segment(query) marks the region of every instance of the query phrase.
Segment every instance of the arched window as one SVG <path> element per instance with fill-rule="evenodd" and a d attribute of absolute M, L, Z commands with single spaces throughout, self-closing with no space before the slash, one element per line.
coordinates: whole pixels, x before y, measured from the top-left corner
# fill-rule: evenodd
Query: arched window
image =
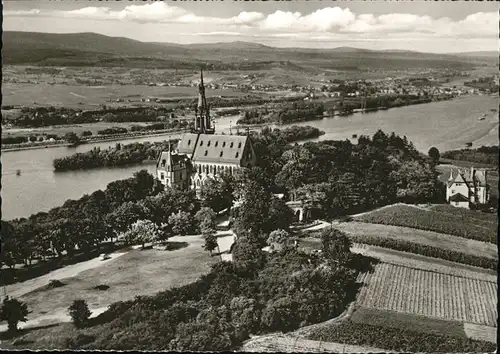
<path fill-rule="evenodd" d="M 210 146 L 211 142 L 212 141 L 208 141 L 207 146 L 208 148 Z"/>
<path fill-rule="evenodd" d="M 241 148 L 242 143 L 240 142 L 239 141 L 238 148 Z"/>
<path fill-rule="evenodd" d="M 220 157 L 224 156 L 223 155 L 223 151 L 220 152 Z"/>
<path fill-rule="evenodd" d="M 239 154 L 240 153 L 236 152 L 235 157 L 236 158 L 238 158 Z"/>
<path fill-rule="evenodd" d="M 191 140 L 188 140 L 188 147 L 191 143 Z"/>
<path fill-rule="evenodd" d="M 213 167 L 211 164 L 209 167 L 209 172 L 212 173 L 213 173 Z"/>
<path fill-rule="evenodd" d="M 218 145 L 218 141 L 215 142 L 215 147 L 219 146 Z"/>
<path fill-rule="evenodd" d="M 203 141 L 201 139 L 200 143 L 200 147 L 203 146 Z"/>
<path fill-rule="evenodd" d="M 198 165 L 198 171 L 201 175 L 202 171 L 202 166 L 200 165 Z"/>
<path fill-rule="evenodd" d="M 226 146 L 226 142 L 223 142 L 222 147 L 225 147 Z"/>
<path fill-rule="evenodd" d="M 196 186 L 199 187 L 200 187 L 200 180 L 197 180 L 196 182 Z"/>
<path fill-rule="evenodd" d="M 234 143 L 232 141 L 230 144 L 230 148 L 233 148 Z"/>

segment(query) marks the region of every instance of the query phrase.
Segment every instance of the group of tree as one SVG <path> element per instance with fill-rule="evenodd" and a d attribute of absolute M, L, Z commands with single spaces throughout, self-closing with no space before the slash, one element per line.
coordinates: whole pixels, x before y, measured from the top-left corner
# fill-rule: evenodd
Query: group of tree
<path fill-rule="evenodd" d="M 320 322 L 336 316 L 345 310 L 348 303 L 354 299 L 357 290 L 356 279 L 358 269 L 349 248 L 349 242 L 346 236 L 334 230 L 325 230 L 323 237 L 323 252 L 319 255 L 309 254 L 295 247 L 283 247 L 270 254 L 262 251 L 260 245 L 252 241 L 254 230 L 241 233 L 237 242 L 246 245 L 238 251 L 233 262 L 220 262 L 214 265 L 209 273 L 193 283 L 164 291 L 152 296 L 138 297 L 134 300 L 112 304 L 108 310 L 95 319 L 96 327 L 80 333 L 70 340 L 74 349 L 129 350 L 226 351 L 236 349 L 252 334 L 263 334 L 276 331 L 292 331 L 302 326 Z M 280 242 L 281 237 L 275 237 L 275 241 Z"/>
<path fill-rule="evenodd" d="M 428 163 L 425 157 L 418 153 L 411 142 L 394 134 L 388 135 L 379 130 L 372 138 L 360 135 L 357 145 L 347 141 L 332 141 L 310 142 L 291 148 L 275 149 L 282 152 L 281 158 L 265 161 L 264 167 L 277 189 L 293 195 L 298 199 L 303 200 L 317 218 L 330 218 L 355 212 L 360 212 L 369 208 L 398 201 L 409 202 L 422 202 L 437 201 L 443 199 L 443 186 L 438 180 L 434 165 Z M 260 150 L 260 145 L 256 144 Z"/>
<path fill-rule="evenodd" d="M 70 156 L 54 159 L 53 164 L 55 171 L 61 171 L 87 169 L 99 167 L 124 166 L 129 165 L 139 164 L 146 160 L 155 160 L 161 152 L 168 149 L 169 144 L 176 144 L 175 140 L 172 141 L 135 143 L 124 145 L 118 143 L 113 147 L 101 150 L 98 146 L 89 151 L 84 153 L 77 153 Z"/>
<path fill-rule="evenodd" d="M 103 244 L 114 245 L 118 237 L 124 233 L 128 237 L 126 240 L 141 244 L 150 240 L 161 241 L 175 234 L 195 233 L 199 231 L 199 226 L 195 216 L 200 208 L 200 203 L 196 198 L 194 191 L 182 191 L 168 188 L 164 190 L 162 185 L 151 175 L 144 170 L 134 174 L 134 177 L 109 183 L 104 191 L 99 190 L 76 200 L 68 200 L 60 207 L 25 218 L 8 221 L 2 220 L 2 253 L 1 266 L 5 265 L 9 268 L 0 270 L 3 282 L 13 281 L 12 276 L 16 274 L 15 264 L 24 264 L 26 269 L 43 266 L 46 262 L 58 261 L 84 255 L 90 257 L 100 254 Z M 40 260 L 36 265 L 31 265 L 33 260 Z"/>
<path fill-rule="evenodd" d="M 294 102 L 284 106 L 276 112 L 272 113 L 272 120 L 280 124 L 289 124 L 295 122 L 315 120 L 321 117 L 322 118 L 325 111 L 324 103 L 318 102 L 320 103 L 312 102 Z"/>
<path fill-rule="evenodd" d="M 17 127 L 40 127 L 54 125 L 62 125 L 91 123 L 100 121 L 111 122 L 154 122 L 160 117 L 168 115 L 174 110 L 169 107 L 152 107 L 148 106 L 142 107 L 121 107 L 117 108 L 105 107 L 102 109 L 90 111 L 85 111 L 69 108 L 48 106 L 50 107 L 22 107 L 18 115 L 13 114 L 3 117 L 4 124 L 10 124 Z"/>
<path fill-rule="evenodd" d="M 158 107 L 154 108 L 148 107 L 134 107 L 136 108 L 113 109 L 106 109 L 104 115 L 102 115 L 101 120 L 108 122 L 154 122 L 160 117 L 170 114 L 173 110 L 172 108 L 164 107 Z"/>
<path fill-rule="evenodd" d="M 189 122 L 185 120 L 180 120 L 174 119 L 163 122 L 159 122 L 145 125 L 131 125 L 130 131 L 134 132 L 139 131 L 152 131 L 172 129 L 183 129 L 188 127 Z"/>

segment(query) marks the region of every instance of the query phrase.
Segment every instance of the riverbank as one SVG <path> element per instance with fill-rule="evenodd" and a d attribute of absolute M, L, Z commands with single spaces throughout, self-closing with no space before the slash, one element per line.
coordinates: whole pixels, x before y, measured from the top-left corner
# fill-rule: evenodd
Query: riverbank
<path fill-rule="evenodd" d="M 178 129 L 176 130 L 164 130 L 152 132 L 141 132 L 122 134 L 115 135 L 111 136 L 101 137 L 97 137 L 85 140 L 80 141 L 78 145 L 89 144 L 104 142 L 120 141 L 120 140 L 132 138 L 143 138 L 160 136 L 165 135 L 169 135 L 180 134 L 187 132 L 183 129 Z M 40 149 L 56 147 L 70 147 L 75 145 L 65 142 L 48 142 L 46 143 L 40 143 L 28 144 L 25 146 L 17 146 L 18 145 L 24 145 L 22 144 L 16 144 L 15 148 L 8 145 L 2 145 L 1 152 L 8 152 L 24 150 Z"/>

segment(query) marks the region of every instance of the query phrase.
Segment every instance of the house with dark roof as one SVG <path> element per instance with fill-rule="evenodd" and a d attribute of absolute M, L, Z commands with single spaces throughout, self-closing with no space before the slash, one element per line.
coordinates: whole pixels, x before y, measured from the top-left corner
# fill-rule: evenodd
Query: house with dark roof
<path fill-rule="evenodd" d="M 483 169 L 476 169 L 472 167 L 469 169 L 452 168 L 446 184 L 447 185 L 446 198 L 449 203 L 454 206 L 468 208 L 475 206 L 484 205 L 489 202 L 490 194 L 490 187 L 487 183 L 487 171 Z"/>
<path fill-rule="evenodd" d="M 207 179 L 217 179 L 222 173 L 233 174 L 240 169 L 254 166 L 256 162 L 256 157 L 250 136 L 237 135 L 222 135 L 216 134 L 211 120 L 209 107 L 206 102 L 205 91 L 203 84 L 203 73 L 201 73 L 201 81 L 199 87 L 199 95 L 198 104 L 195 110 L 195 126 L 192 132 L 183 135 L 174 152 L 168 152 L 169 159 L 163 152 L 160 159 L 176 163 L 176 161 L 189 161 L 189 169 L 181 170 L 189 174 L 189 186 L 187 187 L 178 178 L 174 184 L 164 182 L 160 179 L 164 185 L 186 188 L 190 187 L 196 190 L 198 195 Z M 166 173 L 161 166 L 157 164 L 157 174 Z M 182 177 L 180 165 L 176 167 Z M 166 168 L 174 169 L 173 165 Z"/>
<path fill-rule="evenodd" d="M 161 152 L 159 155 L 156 166 L 157 178 L 163 185 L 173 188 L 185 189 L 189 188 L 190 182 L 190 177 L 192 170 L 192 166 L 191 162 L 187 156 L 183 154 L 179 154 L 171 148 L 168 149 L 170 150 Z"/>

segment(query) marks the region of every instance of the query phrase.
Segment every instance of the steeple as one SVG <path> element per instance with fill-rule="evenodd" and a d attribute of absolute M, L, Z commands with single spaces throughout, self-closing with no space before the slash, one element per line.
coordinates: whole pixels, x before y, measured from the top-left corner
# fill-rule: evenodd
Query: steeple
<path fill-rule="evenodd" d="M 214 134 L 215 130 L 211 125 L 211 121 L 209 107 L 206 100 L 204 83 L 203 78 L 203 71 L 201 68 L 200 77 L 200 83 L 198 87 L 199 88 L 198 103 L 195 109 L 195 132 L 199 134 Z"/>

